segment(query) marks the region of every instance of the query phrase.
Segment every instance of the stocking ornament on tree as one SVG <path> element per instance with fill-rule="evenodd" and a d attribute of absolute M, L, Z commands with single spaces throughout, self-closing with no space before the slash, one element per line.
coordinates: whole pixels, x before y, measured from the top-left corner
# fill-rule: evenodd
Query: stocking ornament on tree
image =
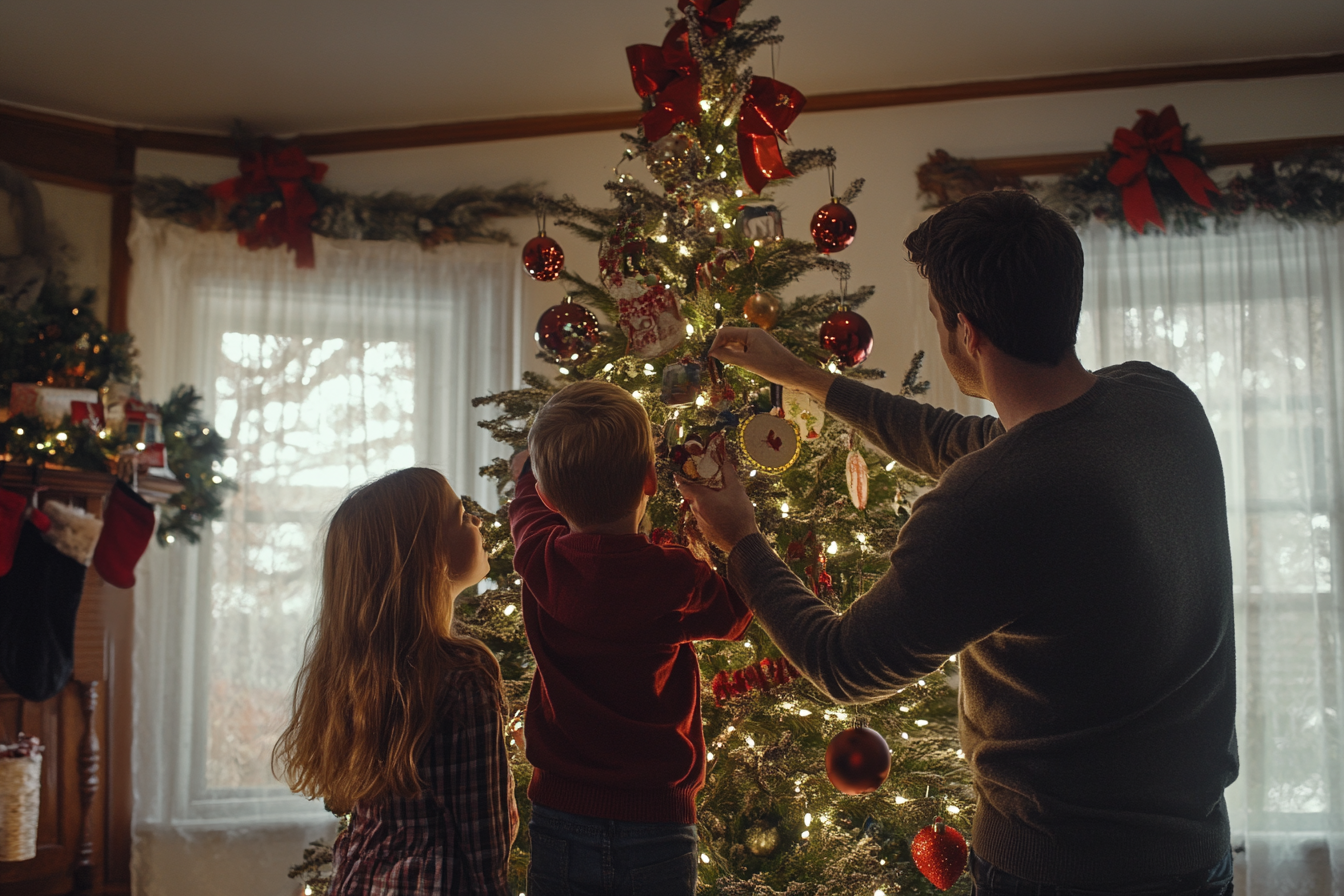
<path fill-rule="evenodd" d="M 968 848 L 964 838 L 956 829 L 946 826 L 939 816 L 932 824 L 922 829 L 913 840 L 911 846 L 911 856 L 917 868 L 940 890 L 947 890 L 959 879 L 966 866 L 968 855 Z"/>

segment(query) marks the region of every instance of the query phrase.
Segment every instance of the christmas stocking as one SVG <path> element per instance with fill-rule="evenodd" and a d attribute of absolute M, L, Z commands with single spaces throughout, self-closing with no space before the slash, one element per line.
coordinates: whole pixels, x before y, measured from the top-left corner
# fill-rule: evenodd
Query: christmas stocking
<path fill-rule="evenodd" d="M 0 579 L 0 674 L 23 699 L 39 703 L 57 694 L 68 681 L 73 665 L 73 635 L 88 561 L 100 531 L 101 521 L 76 509 L 49 502 L 45 508 L 52 524 L 44 534 L 31 520 L 22 524 L 11 570 Z"/>
<path fill-rule="evenodd" d="M 9 490 L 0 490 L 0 576 L 7 574 L 11 566 L 18 542 L 27 502 L 23 496 Z"/>
<path fill-rule="evenodd" d="M 121 481 L 117 481 L 109 497 L 103 517 L 104 526 L 94 556 L 94 565 L 100 576 L 108 583 L 117 588 L 131 588 L 135 583 L 134 569 L 145 550 L 154 531 L 155 514 L 152 506 Z"/>

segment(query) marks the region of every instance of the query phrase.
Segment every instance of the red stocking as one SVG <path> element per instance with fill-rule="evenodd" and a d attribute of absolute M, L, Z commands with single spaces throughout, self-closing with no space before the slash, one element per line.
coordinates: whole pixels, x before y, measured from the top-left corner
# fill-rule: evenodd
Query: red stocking
<path fill-rule="evenodd" d="M 23 496 L 9 490 L 0 490 L 0 577 L 8 574 L 12 565 L 28 501 Z"/>
<path fill-rule="evenodd" d="M 131 588 L 135 583 L 134 569 L 147 547 L 154 530 L 155 516 L 153 507 L 119 479 L 114 485 L 103 516 L 104 526 L 94 554 L 93 563 L 100 576 L 109 584 L 118 588 Z"/>

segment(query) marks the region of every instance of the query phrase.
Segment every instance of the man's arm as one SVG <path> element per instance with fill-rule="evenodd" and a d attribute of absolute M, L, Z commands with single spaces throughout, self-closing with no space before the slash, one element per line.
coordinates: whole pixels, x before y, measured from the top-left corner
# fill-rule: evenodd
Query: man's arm
<path fill-rule="evenodd" d="M 936 477 L 959 458 L 983 446 L 1004 431 L 997 418 L 965 416 L 891 394 L 822 370 L 795 356 L 768 333 L 757 328 L 724 328 L 720 330 L 711 349 L 711 355 L 726 363 L 732 363 L 786 387 L 801 390 L 824 403 L 828 412 L 861 430 L 867 439 L 904 465 Z"/>
<path fill-rule="evenodd" d="M 724 489 L 716 492 L 698 484 L 679 482 L 682 493 L 690 501 L 705 534 L 719 547 L 729 552 L 728 577 L 777 646 L 812 681 L 837 702 L 869 702 L 891 695 L 899 688 L 937 669 L 949 656 L 1012 621 L 1022 609 L 1004 601 L 994 577 L 1005 575 L 1003 559 L 994 555 L 996 541 L 981 533 L 964 504 L 964 495 L 936 490 L 923 498 L 904 527 L 892 560 L 892 569 L 842 615 L 815 596 L 771 549 L 756 528 L 751 502 L 730 467 L 726 469 Z"/>

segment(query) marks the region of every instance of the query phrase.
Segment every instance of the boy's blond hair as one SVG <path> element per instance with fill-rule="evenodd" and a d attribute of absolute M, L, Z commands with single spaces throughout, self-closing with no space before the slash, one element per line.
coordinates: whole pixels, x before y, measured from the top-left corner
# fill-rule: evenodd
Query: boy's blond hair
<path fill-rule="evenodd" d="M 643 407 L 620 387 L 606 382 L 587 380 L 566 386 L 549 399 L 537 415 L 528 435 L 528 448 L 538 487 L 555 509 L 574 525 L 585 526 L 612 522 L 635 509 L 641 498 L 647 470 L 654 457 L 651 423 Z"/>

